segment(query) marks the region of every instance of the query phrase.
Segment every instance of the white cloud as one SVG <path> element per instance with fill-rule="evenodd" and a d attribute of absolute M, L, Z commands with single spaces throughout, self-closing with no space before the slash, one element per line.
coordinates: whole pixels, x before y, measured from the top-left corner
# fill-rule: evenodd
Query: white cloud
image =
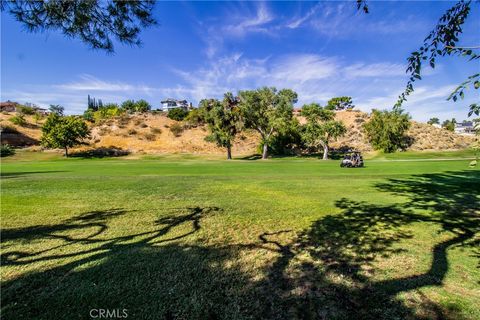
<path fill-rule="evenodd" d="M 325 103 L 330 97 L 345 95 L 352 96 L 356 105 L 365 112 L 373 108 L 388 108 L 392 107 L 405 83 L 402 65 L 385 62 L 377 62 L 372 64 L 357 62 L 350 64 L 338 57 L 331 57 L 312 54 L 293 54 L 281 56 L 276 58 L 250 59 L 238 52 L 206 63 L 202 67 L 191 70 L 173 70 L 173 80 L 176 85 L 163 87 L 157 87 L 141 84 L 101 79 L 91 75 L 80 75 L 77 81 L 41 86 L 30 86 L 10 92 L 2 92 L 2 98 L 16 100 L 20 102 L 33 102 L 43 106 L 51 104 L 62 104 L 71 113 L 82 113 L 86 106 L 87 93 L 106 102 L 121 102 L 127 99 L 147 98 L 154 107 L 158 107 L 159 102 L 166 97 L 187 99 L 195 104 L 205 98 L 220 98 L 227 90 L 236 93 L 240 90 L 252 89 L 264 86 L 273 86 L 279 88 L 291 88 L 299 94 L 298 106 L 312 102 Z M 444 101 L 454 86 L 435 87 L 418 87 L 405 105 L 414 110 L 416 116 L 425 117 L 419 112 L 433 103 L 440 106 L 429 110 L 445 109 Z"/>
<path fill-rule="evenodd" d="M 378 77 L 397 76 L 401 76 L 405 75 L 405 71 L 406 67 L 400 64 L 384 63 L 376 63 L 372 64 L 360 63 L 356 63 L 345 68 L 344 72 L 346 76 L 354 78 L 359 77 Z"/>
<path fill-rule="evenodd" d="M 200 28 L 200 35 L 206 44 L 205 53 L 209 59 L 213 57 L 220 52 L 226 39 L 233 38 L 243 38 L 250 34 L 260 33 L 271 36 L 276 34 L 272 31 L 276 28 L 269 25 L 276 19 L 264 2 L 260 2 L 252 8 L 245 9 L 245 6 L 236 6 L 230 10 L 222 18 L 219 23 L 211 22 L 199 22 Z"/>
<path fill-rule="evenodd" d="M 248 33 L 255 32 L 261 32 L 268 33 L 268 28 L 265 27 L 265 25 L 271 22 L 274 18 L 274 17 L 262 1 L 256 8 L 256 12 L 252 15 L 248 16 L 240 15 L 231 19 L 234 23 L 226 25 L 221 29 L 225 32 L 231 35 L 243 37 Z"/>
<path fill-rule="evenodd" d="M 303 54 L 299 55 L 293 55 L 280 59 L 275 65 L 272 70 L 272 75 L 274 79 L 281 80 L 288 82 L 300 82 L 302 83 L 313 80 L 325 79 L 334 75 L 338 68 L 338 63 L 332 58 L 325 58 L 321 56 L 312 54 Z"/>
<path fill-rule="evenodd" d="M 318 5 L 313 6 L 305 15 L 300 17 L 296 17 L 286 24 L 286 27 L 290 29 L 295 29 L 301 26 L 315 14 L 319 8 L 320 4 L 316 4 Z"/>
<path fill-rule="evenodd" d="M 109 82 L 101 80 L 91 75 L 85 74 L 79 76 L 81 81 L 58 85 L 55 86 L 60 89 L 78 91 L 98 91 L 107 92 L 112 91 L 116 92 L 121 91 L 127 91 L 132 92 L 141 91 L 145 93 L 152 92 L 153 88 L 147 86 L 141 85 L 133 85 L 120 82 Z"/>

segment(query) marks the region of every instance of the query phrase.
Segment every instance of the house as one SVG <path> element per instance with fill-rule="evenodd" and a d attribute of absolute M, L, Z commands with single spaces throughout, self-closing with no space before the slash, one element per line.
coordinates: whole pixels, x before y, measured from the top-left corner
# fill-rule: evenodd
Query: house
<path fill-rule="evenodd" d="M 465 121 L 461 123 L 456 123 L 454 129 L 455 133 L 460 134 L 473 134 L 475 133 L 475 129 L 472 121 Z"/>
<path fill-rule="evenodd" d="M 41 115 L 47 115 L 51 112 L 49 110 L 42 108 L 38 107 L 34 107 L 32 108 L 36 111 L 35 112 Z"/>
<path fill-rule="evenodd" d="M 8 100 L 8 101 L 0 103 L 0 111 L 7 112 L 14 112 L 18 111 L 20 106 L 18 103 L 14 102 Z"/>
<path fill-rule="evenodd" d="M 167 112 L 172 109 L 180 108 L 186 111 L 188 111 L 192 109 L 192 104 L 187 102 L 187 100 L 178 100 L 169 98 L 161 102 L 162 107 L 162 111 L 163 111 Z"/>

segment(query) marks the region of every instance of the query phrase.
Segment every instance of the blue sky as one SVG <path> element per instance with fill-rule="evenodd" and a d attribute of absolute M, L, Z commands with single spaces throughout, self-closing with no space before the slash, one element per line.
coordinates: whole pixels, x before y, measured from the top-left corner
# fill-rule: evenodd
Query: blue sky
<path fill-rule="evenodd" d="M 4 11 L 1 15 L 1 99 L 34 103 L 44 106 L 59 104 L 65 107 L 68 113 L 82 113 L 85 108 L 88 94 L 107 102 L 120 102 L 126 99 L 145 99 L 158 108 L 161 100 L 168 97 L 187 99 L 196 104 L 202 98 L 222 96 L 224 92 L 268 86 L 294 89 L 299 95 L 298 106 L 312 102 L 324 103 L 331 97 L 345 95 L 352 96 L 357 107 L 363 110 L 390 108 L 406 84 L 405 64 L 409 53 L 417 49 L 438 19 L 454 2 L 440 1 L 433 2 L 369 1 L 370 13 L 366 15 L 356 10 L 353 2 L 157 2 L 154 15 L 159 22 L 158 26 L 143 31 L 141 35 L 143 43 L 142 48 L 116 45 L 114 56 L 91 50 L 79 40 L 66 38 L 55 32 L 29 34 Z M 441 59 L 436 69 L 426 69 L 424 79 L 416 84 L 416 90 L 405 105 L 406 110 L 417 120 L 424 121 L 432 117 L 465 119 L 470 103 L 479 99 L 478 92 L 469 91 L 464 100 L 456 103 L 445 101 L 450 92 L 468 76 L 480 70 L 480 64 L 457 58 Z M 480 44 L 480 5 L 475 4 L 460 43 L 471 46 Z"/>

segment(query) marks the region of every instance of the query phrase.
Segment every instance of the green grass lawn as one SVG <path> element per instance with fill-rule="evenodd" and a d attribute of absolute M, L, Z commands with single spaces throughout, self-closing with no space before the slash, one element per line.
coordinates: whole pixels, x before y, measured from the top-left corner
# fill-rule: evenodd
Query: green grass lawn
<path fill-rule="evenodd" d="M 286 158 L 263 161 L 206 159 L 198 156 L 151 156 L 138 159 L 61 159 L 53 154 L 21 152 L 12 158 L 2 161 L 1 203 L 2 319 L 90 319 L 91 309 L 126 310 L 130 319 L 480 319 L 480 214 L 479 210 L 480 170 L 468 168 L 468 161 L 415 161 L 371 161 L 363 169 L 341 169 L 338 161 Z"/>

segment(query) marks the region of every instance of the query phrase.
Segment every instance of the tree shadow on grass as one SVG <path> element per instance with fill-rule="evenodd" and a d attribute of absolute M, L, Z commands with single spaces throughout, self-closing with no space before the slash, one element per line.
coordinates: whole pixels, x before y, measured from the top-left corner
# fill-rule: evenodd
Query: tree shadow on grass
<path fill-rule="evenodd" d="M 442 287 L 449 268 L 448 250 L 456 247 L 469 248 L 478 258 L 480 228 L 479 195 L 474 191 L 480 189 L 480 173 L 475 171 L 460 171 L 441 174 L 429 174 L 414 176 L 410 179 L 392 179 L 375 187 L 381 190 L 405 197 L 407 201 L 391 205 L 378 205 L 341 199 L 335 205 L 342 210 L 342 214 L 327 216 L 314 222 L 310 228 L 299 234 L 297 239 L 288 245 L 278 246 L 280 256 L 269 271 L 270 275 L 266 283 L 273 301 L 280 301 L 280 306 L 270 307 L 265 314 L 284 314 L 284 318 L 315 319 L 463 319 L 459 306 L 452 305 L 448 308 L 432 301 L 418 289 Z M 384 280 L 375 277 L 377 260 L 392 258 L 405 251 L 402 242 L 415 237 L 410 228 L 411 224 L 422 224 L 431 228 L 436 225 L 447 238 L 433 245 L 430 268 L 425 272 L 408 276 L 397 275 Z M 408 306 L 397 295 L 406 292 L 415 292 L 421 301 Z M 393 270 L 401 270 L 402 266 L 392 265 Z"/>
<path fill-rule="evenodd" d="M 68 172 L 66 171 L 32 171 L 28 172 L 0 172 L 0 175 L 1 179 L 10 179 L 19 177 L 26 176 L 34 174 L 49 174 L 53 173 Z"/>
<path fill-rule="evenodd" d="M 153 230 L 112 238 L 104 236 L 110 220 L 121 214 L 129 214 L 120 209 L 87 213 L 62 222 L 57 226 L 18 230 L 6 229 L 8 243 L 55 237 L 58 230 L 76 230 L 90 224 L 97 228 L 97 234 L 80 238 L 68 237 L 60 239 L 67 244 L 83 244 L 86 249 L 66 254 L 31 254 L 25 257 L 6 256 L 5 265 L 28 265 L 46 259 L 53 262 L 70 257 L 76 259 L 44 271 L 28 273 L 4 282 L 2 286 L 3 319 L 57 319 L 88 318 L 91 308 L 127 309 L 129 318 L 144 319 L 462 319 L 461 309 L 441 307 L 418 289 L 441 287 L 449 270 L 448 251 L 455 247 L 474 248 L 478 243 L 475 237 L 479 232 L 478 197 L 474 191 L 480 188 L 480 174 L 474 170 L 438 174 L 413 176 L 409 179 L 393 179 L 375 186 L 380 190 L 404 197 L 404 201 L 390 205 L 380 205 L 341 198 L 335 203 L 342 213 L 323 217 L 295 236 L 292 230 L 261 233 L 254 242 L 236 244 L 180 241 L 209 226 L 203 219 L 222 211 L 218 207 L 189 207 L 155 221 Z M 376 278 L 378 260 L 392 258 L 404 252 L 403 242 L 416 237 L 410 228 L 412 224 L 436 225 L 446 236 L 433 246 L 430 268 L 422 273 Z M 256 275 L 246 272 L 241 262 L 245 254 L 273 253 L 274 259 L 256 268 Z M 409 306 L 397 294 L 415 291 L 420 300 Z M 401 269 L 397 261 L 392 270 Z M 284 240 L 291 233 L 291 240 Z"/>
<path fill-rule="evenodd" d="M 130 151 L 121 149 L 122 148 L 110 147 L 108 148 L 102 147 L 98 148 L 96 148 L 83 151 L 79 151 L 72 153 L 69 155 L 70 157 L 83 158 L 91 159 L 92 158 L 119 157 L 126 156 L 130 154 Z"/>

